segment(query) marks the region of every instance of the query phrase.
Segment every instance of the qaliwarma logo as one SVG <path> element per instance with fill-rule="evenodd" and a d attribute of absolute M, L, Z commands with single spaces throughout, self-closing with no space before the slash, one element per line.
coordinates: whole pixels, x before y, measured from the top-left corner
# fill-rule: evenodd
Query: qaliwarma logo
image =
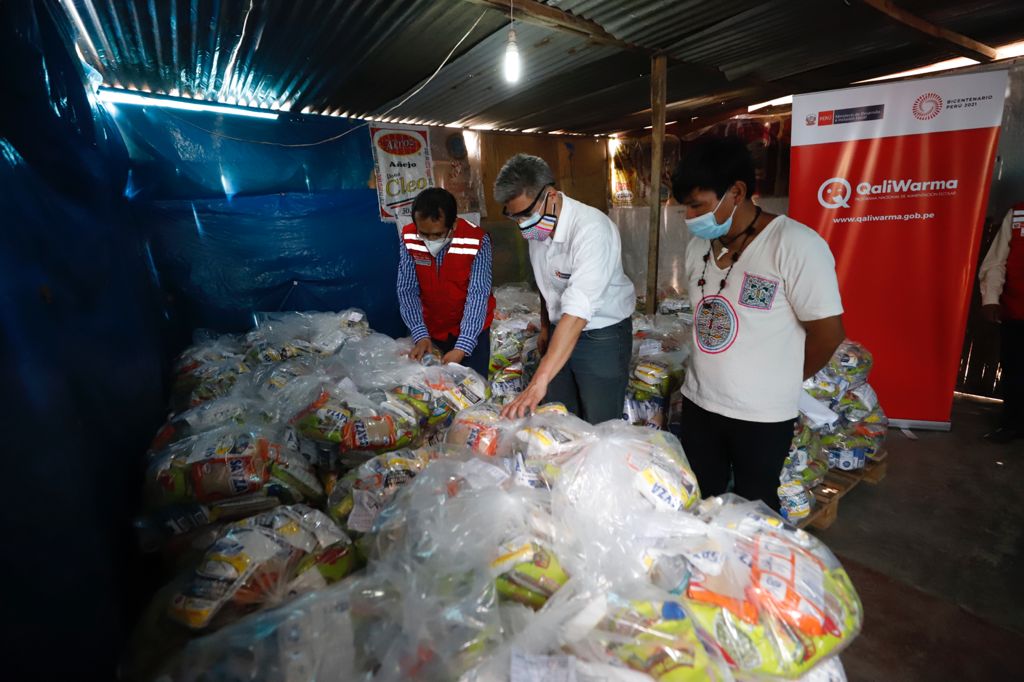
<path fill-rule="evenodd" d="M 825 208 L 834 209 L 842 207 L 850 208 L 849 201 L 853 194 L 853 190 L 849 181 L 841 177 L 834 177 L 827 180 L 820 185 L 817 196 L 820 205 Z"/>
<path fill-rule="evenodd" d="M 920 120 L 930 120 L 939 115 L 943 108 L 943 100 L 939 95 L 933 92 L 929 92 L 918 97 L 914 102 L 912 109 L 913 115 Z"/>

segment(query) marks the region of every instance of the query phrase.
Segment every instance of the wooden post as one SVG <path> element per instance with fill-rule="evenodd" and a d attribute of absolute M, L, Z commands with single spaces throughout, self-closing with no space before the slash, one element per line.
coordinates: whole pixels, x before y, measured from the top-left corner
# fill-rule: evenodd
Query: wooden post
<path fill-rule="evenodd" d="M 667 59 L 665 55 L 652 56 L 651 96 L 652 114 L 652 144 L 650 204 L 646 307 L 647 315 L 654 315 L 657 310 L 657 296 L 659 247 L 662 207 L 660 202 L 663 159 L 663 146 L 666 117 L 666 99 Z"/>

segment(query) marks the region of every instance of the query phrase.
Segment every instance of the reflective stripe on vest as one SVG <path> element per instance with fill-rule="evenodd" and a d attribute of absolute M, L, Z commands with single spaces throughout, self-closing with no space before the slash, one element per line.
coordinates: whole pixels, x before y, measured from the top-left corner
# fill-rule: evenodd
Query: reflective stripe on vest
<path fill-rule="evenodd" d="M 440 267 L 419 236 L 414 223 L 407 225 L 402 230 L 402 241 L 413 257 L 419 286 L 425 324 L 431 337 L 438 340 L 445 340 L 450 336 L 459 336 L 474 260 L 482 245 L 484 234 L 481 229 L 460 218 L 456 222 L 450 245 L 444 253 Z M 495 301 L 492 293 L 488 300 L 484 328 L 489 328 L 492 320 Z"/>

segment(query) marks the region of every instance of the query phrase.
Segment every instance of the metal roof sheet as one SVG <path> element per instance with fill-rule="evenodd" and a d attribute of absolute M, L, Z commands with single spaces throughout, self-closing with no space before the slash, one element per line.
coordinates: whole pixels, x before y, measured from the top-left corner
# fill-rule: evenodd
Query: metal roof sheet
<path fill-rule="evenodd" d="M 389 118 L 506 129 L 599 133 L 641 127 L 649 105 L 649 54 L 660 50 L 669 56 L 669 116 L 710 116 L 786 94 L 834 87 L 955 56 L 952 48 L 902 25 L 856 0 L 547 0 L 543 3 L 590 21 L 635 50 L 526 20 L 516 22 L 524 73 L 520 84 L 505 84 L 500 71 L 509 22 L 508 13 L 476 0 L 59 0 L 79 30 L 78 46 L 84 60 L 99 71 L 106 85 L 318 113 L 379 116 L 425 82 L 463 35 L 469 32 L 447 65 Z M 1024 38 L 1024 3 L 1017 0 L 901 0 L 901 6 L 925 19 L 992 46 Z"/>

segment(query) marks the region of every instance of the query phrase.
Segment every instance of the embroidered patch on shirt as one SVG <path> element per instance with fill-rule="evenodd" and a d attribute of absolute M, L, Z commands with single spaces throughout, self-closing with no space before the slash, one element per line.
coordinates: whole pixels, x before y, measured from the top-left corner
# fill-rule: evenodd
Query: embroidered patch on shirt
<path fill-rule="evenodd" d="M 727 299 L 717 295 L 704 297 L 699 303 L 694 315 L 694 334 L 698 346 L 704 353 L 715 354 L 721 353 L 729 349 L 735 340 L 738 332 L 738 316 Z"/>
<path fill-rule="evenodd" d="M 767 310 L 772 308 L 779 282 L 745 272 L 738 303 L 745 307 Z"/>

